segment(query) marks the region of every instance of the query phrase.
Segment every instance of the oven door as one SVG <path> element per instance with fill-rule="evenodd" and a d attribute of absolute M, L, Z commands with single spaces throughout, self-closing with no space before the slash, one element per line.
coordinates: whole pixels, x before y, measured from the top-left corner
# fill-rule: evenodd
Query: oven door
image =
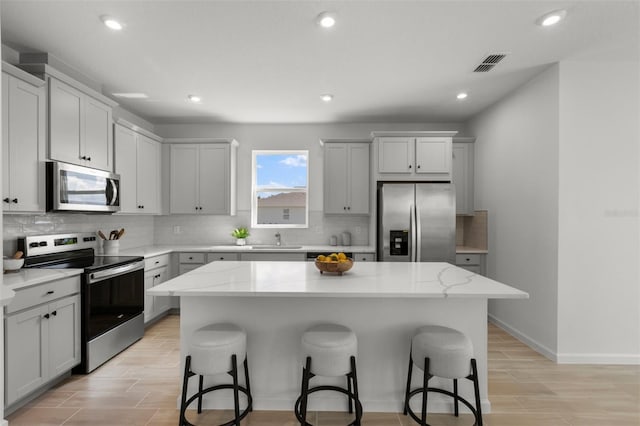
<path fill-rule="evenodd" d="M 141 261 L 97 272 L 86 274 L 84 289 L 84 321 L 85 341 L 90 341 L 96 338 L 141 314 L 144 310 L 144 262 Z"/>

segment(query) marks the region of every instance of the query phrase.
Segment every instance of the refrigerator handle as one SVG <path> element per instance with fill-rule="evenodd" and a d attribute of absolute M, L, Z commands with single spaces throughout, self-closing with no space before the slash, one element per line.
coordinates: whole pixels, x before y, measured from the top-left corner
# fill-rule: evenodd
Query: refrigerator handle
<path fill-rule="evenodd" d="M 414 204 L 410 204 L 410 226 L 409 233 L 410 255 L 410 262 L 416 262 L 416 223 L 415 208 Z"/>
<path fill-rule="evenodd" d="M 421 261 L 421 247 L 422 243 L 421 222 L 421 216 L 420 209 L 418 205 L 416 205 L 415 210 L 415 238 L 416 246 L 415 253 L 416 251 L 415 259 L 416 263 Z"/>

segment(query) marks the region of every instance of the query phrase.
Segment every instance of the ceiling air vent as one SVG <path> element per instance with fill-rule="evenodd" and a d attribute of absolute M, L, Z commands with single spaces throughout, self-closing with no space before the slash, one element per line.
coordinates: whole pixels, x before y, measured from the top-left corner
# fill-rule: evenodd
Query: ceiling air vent
<path fill-rule="evenodd" d="M 485 57 L 480 64 L 474 70 L 474 72 L 487 72 L 491 70 L 494 66 L 508 55 L 505 53 L 493 53 L 495 54 L 490 54 Z"/>

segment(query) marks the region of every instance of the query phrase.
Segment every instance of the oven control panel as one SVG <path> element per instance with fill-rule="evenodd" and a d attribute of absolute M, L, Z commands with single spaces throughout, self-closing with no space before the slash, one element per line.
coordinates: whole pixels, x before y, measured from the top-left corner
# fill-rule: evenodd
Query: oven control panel
<path fill-rule="evenodd" d="M 73 234 L 55 234 L 23 237 L 18 239 L 18 250 L 23 251 L 25 257 L 29 257 L 34 256 L 90 248 L 97 249 L 97 237 L 92 233 L 75 233 Z"/>

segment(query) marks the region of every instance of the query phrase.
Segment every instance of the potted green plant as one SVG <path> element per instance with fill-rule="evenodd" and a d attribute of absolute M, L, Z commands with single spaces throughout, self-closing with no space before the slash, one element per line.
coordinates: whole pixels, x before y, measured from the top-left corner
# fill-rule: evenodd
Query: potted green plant
<path fill-rule="evenodd" d="M 235 238 L 236 238 L 236 245 L 243 246 L 246 244 L 246 238 L 250 235 L 248 229 L 244 227 L 241 227 L 234 229 L 231 235 Z"/>

